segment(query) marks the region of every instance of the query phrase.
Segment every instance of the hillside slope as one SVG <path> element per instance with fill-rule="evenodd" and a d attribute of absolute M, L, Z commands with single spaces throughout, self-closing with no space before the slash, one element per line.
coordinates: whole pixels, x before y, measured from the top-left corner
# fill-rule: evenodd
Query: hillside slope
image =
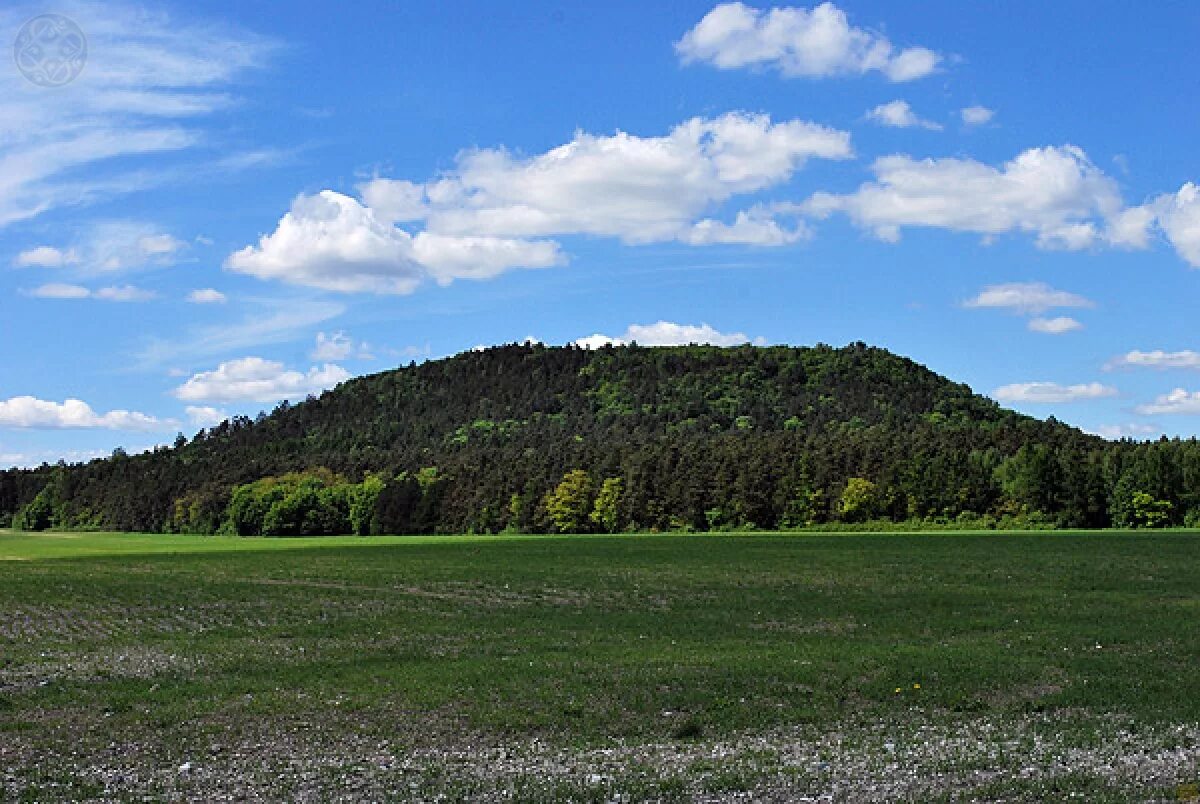
<path fill-rule="evenodd" d="M 591 505 L 604 478 L 620 480 L 612 521 L 629 528 L 779 527 L 870 518 L 901 520 L 967 516 L 1028 517 L 1060 524 L 1102 526 L 1114 520 L 1113 494 L 1129 463 L 1150 446 L 1114 445 L 1053 420 L 1041 421 L 1009 411 L 911 361 L 859 343 L 842 348 L 742 347 L 605 348 L 597 350 L 513 344 L 356 378 L 316 398 L 251 419 L 238 418 L 157 452 L 0 475 L 0 516 L 13 516 L 40 494 L 54 526 L 154 530 L 170 526 L 207 531 L 219 526 L 234 487 L 270 476 L 322 467 L 332 471 L 318 485 L 356 483 L 373 471 L 384 485 L 418 480 L 421 517 L 401 520 L 411 528 L 447 531 L 554 528 L 545 500 L 571 470 L 586 470 L 582 493 Z M 1191 504 L 1181 464 L 1184 445 L 1173 445 L 1170 470 L 1132 484 L 1172 504 L 1171 516 L 1181 521 Z M 200 513 L 179 519 L 180 505 Z"/>

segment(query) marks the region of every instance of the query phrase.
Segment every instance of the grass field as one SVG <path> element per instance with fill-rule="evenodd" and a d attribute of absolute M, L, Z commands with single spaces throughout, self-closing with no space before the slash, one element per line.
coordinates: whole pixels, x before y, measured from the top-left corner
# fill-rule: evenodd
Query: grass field
<path fill-rule="evenodd" d="M 1189 533 L 884 534 L 567 537 L 452 537 L 286 540 L 108 534 L 17 534 L 0 531 L 0 798 L 19 800 L 154 799 L 637 800 L 1028 800 L 1133 801 L 1190 799 L 1200 779 L 1200 535 Z"/>

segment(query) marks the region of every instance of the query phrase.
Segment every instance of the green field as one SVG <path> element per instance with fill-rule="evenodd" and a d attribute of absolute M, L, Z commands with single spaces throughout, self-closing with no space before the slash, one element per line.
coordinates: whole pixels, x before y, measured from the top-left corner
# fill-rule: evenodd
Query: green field
<path fill-rule="evenodd" d="M 223 796 L 310 799 L 723 800 L 739 795 L 758 800 L 1040 800 L 1133 801 L 1189 799 L 1200 776 L 1200 536 L 1193 533 L 767 534 L 588 537 L 448 537 L 288 540 L 110 534 L 0 534 L 0 799 L 215 799 Z"/>

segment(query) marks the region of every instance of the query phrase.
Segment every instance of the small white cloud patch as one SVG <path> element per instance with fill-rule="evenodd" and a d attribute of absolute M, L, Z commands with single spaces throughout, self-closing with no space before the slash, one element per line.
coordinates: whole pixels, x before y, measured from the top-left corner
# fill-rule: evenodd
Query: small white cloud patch
<path fill-rule="evenodd" d="M 974 105 L 961 109 L 960 116 L 963 123 L 968 126 L 975 126 L 984 125 L 988 123 L 994 118 L 995 112 L 989 108 L 979 105 Z"/>
<path fill-rule="evenodd" d="M 728 347 L 751 343 L 752 339 L 742 332 L 722 333 L 706 323 L 699 325 L 688 325 L 665 321 L 659 321 L 653 324 L 643 325 L 634 324 L 628 327 L 623 335 L 615 337 L 598 333 L 575 341 L 575 345 L 587 348 L 599 348 L 606 345 L 620 346 L 636 342 L 643 346 L 677 346 L 693 344 L 702 344 Z M 762 338 L 752 340 L 757 344 L 763 343 Z"/>
<path fill-rule="evenodd" d="M 239 401 L 268 402 L 284 399 L 298 399 L 327 390 L 350 378 L 349 372 L 334 363 L 311 368 L 306 372 L 287 370 L 282 363 L 255 357 L 248 357 L 221 363 L 215 370 L 195 374 L 172 392 L 176 398 L 186 401 L 232 402 Z"/>
<path fill-rule="evenodd" d="M 1063 403 L 1097 399 L 1116 396 L 1118 392 L 1115 388 L 1095 382 L 1090 383 L 1065 386 L 1052 382 L 1030 382 L 1005 385 L 992 392 L 993 399 L 1004 402 L 1044 404 L 1049 403 Z"/>
<path fill-rule="evenodd" d="M 707 62 L 721 69 L 769 67 L 786 76 L 816 78 L 881 72 L 892 82 L 904 82 L 930 75 L 942 58 L 929 48 L 915 47 L 897 50 L 888 39 L 877 33 L 850 25 L 846 13 L 828 1 L 812 9 L 781 7 L 764 10 L 755 9 L 738 2 L 718 4 L 676 43 L 675 48 L 684 63 Z"/>
<path fill-rule="evenodd" d="M 1193 415 L 1200 414 L 1200 391 L 1189 392 L 1182 388 L 1177 388 L 1168 393 L 1159 396 L 1151 403 L 1140 405 L 1135 409 L 1137 413 L 1145 415 Z"/>
<path fill-rule="evenodd" d="M 1044 318 L 1040 317 L 1031 319 L 1028 323 L 1028 329 L 1034 332 L 1051 335 L 1059 335 L 1083 329 L 1083 324 L 1074 318 L 1063 316 L 1051 318 Z"/>
<path fill-rule="evenodd" d="M 187 297 L 188 302 L 196 304 L 222 304 L 226 302 L 227 298 L 225 294 L 217 290 L 209 288 L 197 289 L 190 292 Z"/>
<path fill-rule="evenodd" d="M 1158 370 L 1179 369 L 1200 369 L 1200 353 L 1192 350 L 1184 350 L 1169 352 L 1162 350 L 1143 351 L 1135 350 L 1114 358 L 1105 365 L 1105 370 L 1111 370 L 1125 368 L 1149 368 Z"/>
<path fill-rule="evenodd" d="M 903 100 L 895 100 L 887 103 L 877 106 L 867 113 L 867 118 L 881 125 L 898 128 L 910 128 L 915 127 L 938 131 L 943 128 L 940 124 L 924 119 L 917 115 L 908 103 Z"/>

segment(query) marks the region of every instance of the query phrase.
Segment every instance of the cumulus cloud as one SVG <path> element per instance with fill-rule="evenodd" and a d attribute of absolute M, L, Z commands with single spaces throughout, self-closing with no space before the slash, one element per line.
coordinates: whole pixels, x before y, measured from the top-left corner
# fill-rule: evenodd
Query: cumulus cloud
<path fill-rule="evenodd" d="M 226 302 L 227 298 L 225 294 L 212 288 L 206 288 L 204 289 L 197 289 L 190 292 L 187 297 L 187 301 L 196 304 L 222 304 Z"/>
<path fill-rule="evenodd" d="M 942 125 L 919 117 L 905 100 L 895 100 L 877 106 L 867 113 L 867 119 L 888 127 L 905 128 L 918 127 L 930 130 L 942 130 Z"/>
<path fill-rule="evenodd" d="M 327 189 L 314 196 L 298 196 L 273 233 L 262 237 L 257 246 L 249 246 L 231 255 L 225 263 L 230 269 L 258 277 L 335 291 L 410 294 L 428 277 L 444 285 L 456 278 L 486 278 L 513 267 L 544 267 L 561 263 L 562 257 L 556 244 L 542 241 L 510 240 L 496 237 L 456 237 L 420 233 L 415 237 L 376 216 L 374 211 L 350 197 Z"/>
<path fill-rule="evenodd" d="M 963 123 L 968 126 L 975 126 L 987 124 L 993 119 L 995 112 L 989 108 L 979 105 L 967 106 L 960 111 L 960 116 Z"/>
<path fill-rule="evenodd" d="M 1188 181 L 1177 194 L 1162 196 L 1152 205 L 1159 227 L 1180 256 L 1192 266 L 1200 268 L 1200 187 Z"/>
<path fill-rule="evenodd" d="M 719 346 L 734 346 L 751 343 L 752 339 L 742 332 L 722 333 L 705 323 L 698 326 L 681 324 L 665 321 L 659 321 L 653 324 L 641 325 L 635 324 L 628 327 L 623 335 L 614 337 L 598 333 L 575 341 L 576 345 L 586 348 L 598 348 L 610 344 L 616 346 L 629 344 L 635 342 L 643 346 L 676 346 L 694 344 L 703 344 Z M 759 338 L 752 341 L 757 344 L 763 344 L 763 340 Z"/>
<path fill-rule="evenodd" d="M 1059 335 L 1082 329 L 1084 325 L 1076 319 L 1064 316 L 1050 318 L 1037 317 L 1030 320 L 1027 325 L 1029 330 L 1043 334 L 1054 335 Z"/>
<path fill-rule="evenodd" d="M 78 285 L 63 283 L 49 283 L 40 286 L 29 292 L 31 296 L 48 299 L 84 299 L 88 298 L 114 302 L 139 302 L 153 300 L 156 296 L 155 292 L 129 285 L 104 287 L 94 290 Z"/>
<path fill-rule="evenodd" d="M 323 332 L 317 332 L 315 346 L 310 354 L 310 358 L 316 361 L 337 361 L 352 358 L 363 360 L 370 360 L 375 357 L 371 352 L 369 345 L 364 342 L 357 342 L 343 331 L 338 331 L 331 334 Z"/>
<path fill-rule="evenodd" d="M 904 82 L 927 76 L 936 69 L 941 57 L 929 48 L 913 47 L 897 50 L 887 38 L 877 33 L 850 25 L 846 13 L 828 1 L 812 9 L 783 7 L 761 10 L 734 2 L 717 5 L 676 43 L 675 48 L 684 63 L 706 62 L 722 69 L 754 67 L 772 68 L 787 76 L 818 78 L 843 75 L 859 75 L 878 70 L 892 82 Z"/>
<path fill-rule="evenodd" d="M 40 429 L 89 429 L 96 428 L 127 431 L 153 431 L 171 429 L 176 423 L 142 413 L 123 410 L 115 410 L 101 414 L 96 412 L 86 403 L 77 399 L 68 399 L 61 403 L 43 400 L 30 396 L 21 396 L 0 401 L 0 427 Z"/>
<path fill-rule="evenodd" d="M 791 226 L 781 224 L 776 215 L 787 205 L 757 206 L 738 212 L 733 223 L 729 224 L 710 218 L 697 221 L 690 229 L 680 236 L 680 241 L 693 245 L 727 244 L 761 246 L 780 246 L 811 237 L 811 230 L 803 221 L 794 221 Z"/>
<path fill-rule="evenodd" d="M 595 136 L 579 131 L 571 142 L 531 158 L 519 159 L 502 149 L 475 150 L 460 155 L 456 169 L 428 186 L 427 230 L 434 233 L 478 236 L 525 237 L 579 234 L 614 237 L 631 244 L 686 239 L 696 222 L 736 195 L 753 193 L 788 181 L 810 158 L 843 160 L 852 156 L 849 133 L 798 120 L 773 123 L 768 115 L 730 113 L 714 119 L 694 118 L 678 125 L 663 137 L 641 137 L 620 131 L 611 136 Z"/>
<path fill-rule="evenodd" d="M 693 118 L 660 137 L 641 137 L 622 132 L 607 137 L 578 132 L 570 142 L 539 155 L 520 159 L 504 149 L 476 149 L 459 154 L 455 167 L 427 185 L 377 177 L 358 186 L 363 202 L 330 190 L 297 198 L 272 233 L 227 258 L 227 268 L 254 276 L 342 292 L 410 293 L 426 280 L 444 285 L 459 279 L 488 279 L 514 268 L 542 268 L 567 262 L 558 242 L 542 238 L 569 235 L 612 236 L 630 244 L 675 241 L 698 245 L 717 243 L 779 245 L 796 241 L 808 234 L 804 224 L 783 225 L 776 216 L 797 213 L 763 203 L 737 212 L 731 224 L 712 217 L 720 206 L 736 196 L 757 192 L 787 181 L 809 158 L 844 159 L 852 155 L 848 133 L 797 120 L 775 123 L 766 115 L 731 113 L 715 119 Z M 405 222 L 419 229 L 414 233 L 396 224 Z"/>
<path fill-rule="evenodd" d="M 1192 350 L 1184 350 L 1172 352 L 1161 350 L 1144 351 L 1135 350 L 1114 358 L 1107 363 L 1104 368 L 1110 370 L 1125 368 L 1150 368 L 1159 370 L 1176 369 L 1200 369 L 1200 353 Z"/>
<path fill-rule="evenodd" d="M 390 222 L 404 222 L 423 220 L 428 211 L 424 185 L 404 180 L 377 177 L 359 186 L 364 203 L 373 210 L 380 219 Z"/>
<path fill-rule="evenodd" d="M 992 394 L 993 398 L 999 401 L 1017 403 L 1061 403 L 1090 400 L 1115 396 L 1119 392 L 1115 388 L 1095 382 L 1091 383 L 1065 386 L 1052 382 L 1030 382 L 1006 385 L 996 389 Z"/>
<path fill-rule="evenodd" d="M 839 211 L 886 242 L 898 240 L 903 227 L 934 227 L 991 237 L 1010 232 L 1025 232 L 1035 236 L 1038 247 L 1075 250 L 1106 244 L 1133 247 L 1145 245 L 1130 219 L 1122 216 L 1125 211 L 1116 183 L 1097 168 L 1080 148 L 1070 146 L 1031 148 L 998 168 L 970 159 L 951 158 L 917 160 L 903 154 L 877 159 L 872 168 L 877 180 L 862 185 L 856 192 L 844 195 L 816 193 L 804 205 L 810 214 L 822 218 Z"/>
<path fill-rule="evenodd" d="M 264 64 L 276 46 L 265 39 L 221 25 L 180 18 L 120 0 L 102 2 L 72 2 L 65 12 L 85 30 L 93 57 L 70 86 L 48 91 L 26 84 L 11 71 L 0 87 L 0 216 L 0 227 L 39 215 L 55 207 L 88 203 L 160 183 L 204 138 L 194 122 L 232 105 L 237 100 L 226 91 L 247 72 Z M 16 32 L 30 16 L 29 6 L 17 3 L 0 8 L 0 31 Z"/>
<path fill-rule="evenodd" d="M 1145 415 L 1185 415 L 1200 414 L 1200 391 L 1189 392 L 1182 388 L 1177 388 L 1168 393 L 1157 397 L 1154 402 L 1140 405 L 1135 409 L 1137 413 Z"/>
<path fill-rule="evenodd" d="M 970 308 L 984 308 L 1005 309 L 1022 314 L 1040 314 L 1054 308 L 1089 308 L 1094 306 L 1093 302 L 1079 295 L 1054 289 L 1042 282 L 1006 283 L 987 286 L 976 296 L 964 302 L 964 306 Z"/>
<path fill-rule="evenodd" d="M 314 366 L 306 372 L 289 370 L 281 363 L 257 357 L 248 357 L 220 363 L 216 369 L 195 374 L 171 393 L 182 401 L 235 402 L 240 401 L 269 402 L 284 399 L 299 399 L 328 389 L 350 378 L 350 374 L 339 365 L 328 363 L 318 367 Z"/>
<path fill-rule="evenodd" d="M 217 425 L 229 418 L 229 414 L 225 411 L 211 406 L 185 406 L 185 412 L 191 425 L 195 427 L 206 428 Z"/>

